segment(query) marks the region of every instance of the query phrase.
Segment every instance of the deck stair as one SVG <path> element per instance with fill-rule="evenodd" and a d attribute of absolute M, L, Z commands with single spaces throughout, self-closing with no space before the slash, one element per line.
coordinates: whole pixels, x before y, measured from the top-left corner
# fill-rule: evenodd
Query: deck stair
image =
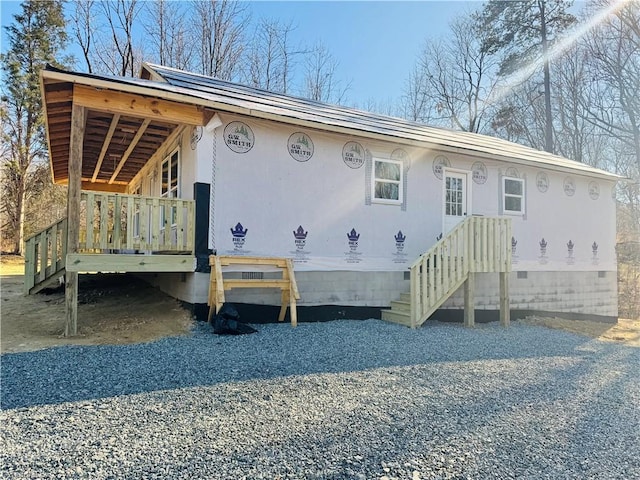
<path fill-rule="evenodd" d="M 65 274 L 65 268 L 67 229 L 67 221 L 65 217 L 37 233 L 27 238 L 25 242 L 25 266 L 24 291 L 25 295 L 36 293 L 46 288 L 56 285 Z"/>
<path fill-rule="evenodd" d="M 480 272 L 494 272 L 501 273 L 501 316 L 508 323 L 508 299 L 506 275 L 511 270 L 511 222 L 509 218 L 475 217 L 469 217 L 459 224 L 410 266 L 410 293 L 402 293 L 399 299 L 391 302 L 391 310 L 382 310 L 382 319 L 414 328 L 419 327 L 461 287 L 465 285 L 465 324 L 473 325 L 474 274 Z"/>

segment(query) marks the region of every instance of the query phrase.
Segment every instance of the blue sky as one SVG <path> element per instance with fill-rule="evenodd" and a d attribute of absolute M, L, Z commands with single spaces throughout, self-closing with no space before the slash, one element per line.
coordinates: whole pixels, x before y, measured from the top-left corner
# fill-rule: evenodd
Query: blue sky
<path fill-rule="evenodd" d="M 247 3 L 254 19 L 262 17 L 291 22 L 298 27 L 293 34 L 293 45 L 309 46 L 322 41 L 339 63 L 337 77 L 345 84 L 350 82 L 350 88 L 347 94 L 348 103 L 362 106 L 369 99 L 375 99 L 379 102 L 395 102 L 402 94 L 405 83 L 426 38 L 435 38 L 446 34 L 448 23 L 458 14 L 480 6 L 480 2 L 452 1 L 358 1 L 280 2 L 259 1 Z M 20 10 L 20 2 L 2 0 L 0 5 L 2 25 L 6 26 L 13 21 L 12 15 Z M 3 49 L 5 44 L 3 31 Z"/>

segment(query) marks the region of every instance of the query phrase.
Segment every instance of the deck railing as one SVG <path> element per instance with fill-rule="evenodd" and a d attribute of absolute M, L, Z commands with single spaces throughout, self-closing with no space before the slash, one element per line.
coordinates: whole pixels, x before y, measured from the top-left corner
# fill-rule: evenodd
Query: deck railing
<path fill-rule="evenodd" d="M 195 201 L 181 199 L 148 197 L 88 191 L 82 191 L 81 200 L 78 253 L 165 253 L 174 254 L 194 253 Z M 65 264 L 67 253 L 67 219 L 65 218 L 26 239 L 25 244 L 25 267 L 24 288 L 25 294 L 33 293 L 45 287 L 65 272 Z"/>
<path fill-rule="evenodd" d="M 103 253 L 110 250 L 126 253 L 160 252 L 179 253 L 194 252 L 195 201 L 173 198 L 164 198 L 117 194 L 88 191 L 83 191 L 81 195 L 81 217 L 79 251 L 86 252 L 94 251 Z"/>
<path fill-rule="evenodd" d="M 62 275 L 65 267 L 66 246 L 67 236 L 67 221 L 65 217 L 41 231 L 27 238 L 25 242 L 25 265 L 24 288 L 25 294 L 29 294 L 36 285 L 57 275 Z"/>
<path fill-rule="evenodd" d="M 468 217 L 440 240 L 429 250 L 418 258 L 410 267 L 411 327 L 417 327 L 422 323 L 452 294 L 465 282 L 471 272 L 508 272 L 511 268 L 511 220 L 503 217 Z"/>

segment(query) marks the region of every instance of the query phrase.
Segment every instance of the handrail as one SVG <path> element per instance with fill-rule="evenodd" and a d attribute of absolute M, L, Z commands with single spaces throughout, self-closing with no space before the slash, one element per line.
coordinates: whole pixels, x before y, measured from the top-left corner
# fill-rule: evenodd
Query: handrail
<path fill-rule="evenodd" d="M 419 326 L 452 294 L 464 283 L 470 273 L 481 272 L 509 272 L 511 268 L 511 219 L 503 217 L 468 217 L 449 232 L 410 266 L 410 285 L 411 307 L 410 320 L 412 329 Z"/>
<path fill-rule="evenodd" d="M 30 294 L 36 285 L 46 280 L 60 275 L 64 272 L 67 247 L 67 218 L 65 217 L 37 233 L 27 238 L 25 242 L 25 262 L 24 291 L 25 295 Z"/>
<path fill-rule="evenodd" d="M 176 198 L 152 197 L 89 191 L 82 191 L 81 196 L 81 210 L 79 251 L 127 250 L 132 251 L 174 252 L 194 252 L 195 201 Z"/>

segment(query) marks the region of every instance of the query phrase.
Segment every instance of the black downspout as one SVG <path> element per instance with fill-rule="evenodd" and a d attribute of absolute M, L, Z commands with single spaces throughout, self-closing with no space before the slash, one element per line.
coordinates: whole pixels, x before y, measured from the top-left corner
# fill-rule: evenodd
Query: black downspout
<path fill-rule="evenodd" d="M 210 205 L 210 184 L 196 182 L 194 185 L 195 215 L 194 252 L 196 259 L 196 272 L 206 273 L 210 273 L 209 258 L 213 251 L 208 248 L 209 219 Z"/>

